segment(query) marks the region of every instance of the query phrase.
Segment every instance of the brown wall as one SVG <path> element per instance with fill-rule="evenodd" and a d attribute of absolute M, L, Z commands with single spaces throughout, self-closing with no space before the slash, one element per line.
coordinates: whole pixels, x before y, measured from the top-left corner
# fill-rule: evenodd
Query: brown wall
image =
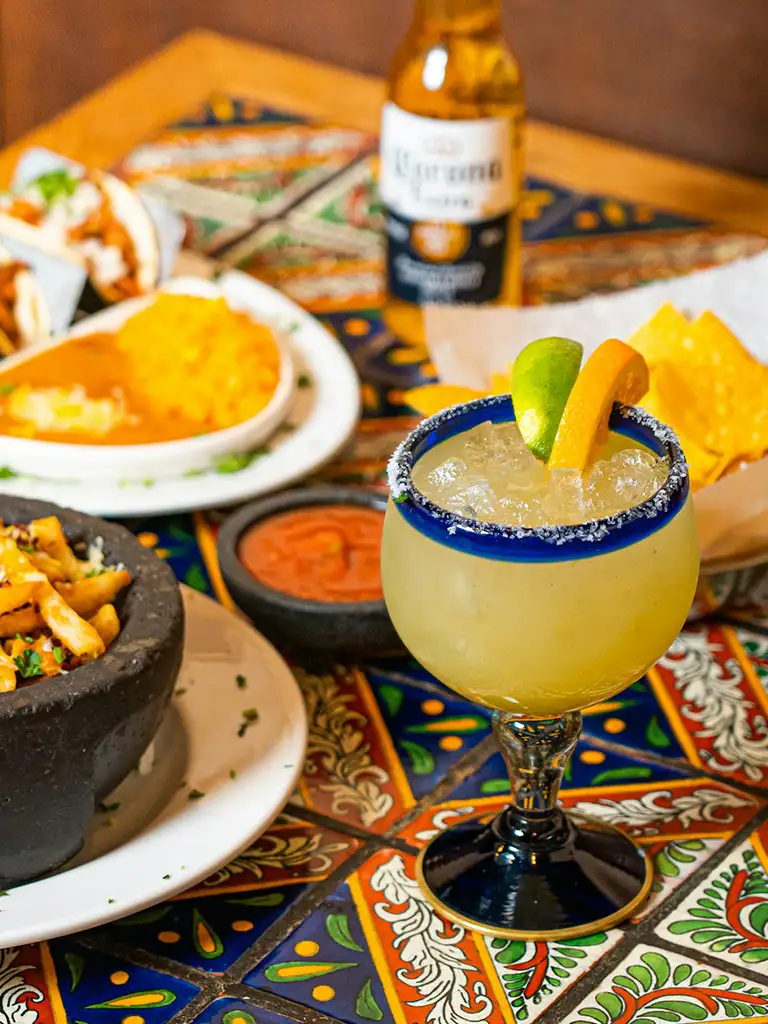
<path fill-rule="evenodd" d="M 503 0 L 508 31 L 526 70 L 531 111 L 541 118 L 684 157 L 768 177 L 768 0 Z M 410 15 L 413 0 L 0 0 L 0 63 L 3 137 L 8 141 L 49 117 L 122 69 L 190 27 L 203 27 L 264 42 L 367 72 L 382 73 Z"/>

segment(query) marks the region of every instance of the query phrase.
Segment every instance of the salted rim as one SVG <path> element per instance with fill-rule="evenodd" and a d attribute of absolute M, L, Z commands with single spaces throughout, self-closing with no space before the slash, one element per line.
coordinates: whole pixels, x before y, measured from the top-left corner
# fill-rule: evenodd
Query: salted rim
<path fill-rule="evenodd" d="M 596 543 L 634 522 L 663 515 L 680 496 L 688 481 L 688 466 L 677 436 L 673 430 L 639 407 L 614 404 L 611 419 L 612 426 L 619 420 L 647 429 L 659 443 L 669 470 L 667 480 L 652 496 L 636 506 L 609 516 L 574 525 L 552 525 L 537 527 L 522 527 L 509 524 L 490 523 L 466 518 L 437 506 L 414 486 L 412 478 L 415 451 L 431 432 L 472 411 L 509 403 L 512 414 L 509 421 L 516 419 L 510 395 L 491 396 L 452 406 L 422 421 L 396 448 L 387 465 L 387 476 L 392 499 L 398 504 L 410 502 L 445 527 L 448 533 L 522 540 L 536 540 L 559 546 L 576 541 Z"/>

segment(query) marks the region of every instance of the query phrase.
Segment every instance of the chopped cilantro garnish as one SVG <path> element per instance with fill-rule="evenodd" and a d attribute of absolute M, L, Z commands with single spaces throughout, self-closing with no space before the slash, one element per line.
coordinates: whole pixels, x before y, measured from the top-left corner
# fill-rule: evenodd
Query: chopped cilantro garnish
<path fill-rule="evenodd" d="M 15 478 L 18 474 L 9 467 L 0 467 L 0 479 L 8 479 Z"/>
<path fill-rule="evenodd" d="M 307 373 L 303 373 L 298 376 L 297 383 L 298 388 L 305 388 L 310 387 L 312 382 L 310 377 Z"/>
<path fill-rule="evenodd" d="M 95 568 L 91 570 L 86 573 L 84 578 L 93 578 L 105 574 L 108 570 L 102 567 L 103 568 Z"/>
<path fill-rule="evenodd" d="M 188 799 L 193 800 L 202 799 L 205 795 L 205 793 L 200 791 L 196 789 L 192 789 L 188 795 Z"/>
<path fill-rule="evenodd" d="M 27 649 L 13 659 L 16 664 L 19 672 L 23 678 L 30 678 L 42 675 L 41 661 L 39 653 L 33 650 Z"/>
<path fill-rule="evenodd" d="M 109 814 L 117 811 L 121 806 L 119 802 L 108 804 L 101 802 L 98 805 L 98 809 L 100 813 L 105 813 Z"/>
<path fill-rule="evenodd" d="M 12 393 L 16 389 L 18 385 L 14 384 L 2 384 L 0 387 L 0 396 L 6 397 Z"/>
<path fill-rule="evenodd" d="M 230 779 L 234 780 L 236 778 L 237 774 L 236 770 L 234 769 L 230 769 L 229 774 Z"/>
<path fill-rule="evenodd" d="M 164 874 L 166 875 L 162 876 L 163 880 L 168 880 L 172 877 L 171 876 L 170 874 Z"/>
<path fill-rule="evenodd" d="M 113 904 L 115 903 L 115 899 L 111 898 L 108 899 L 108 904 Z"/>
<path fill-rule="evenodd" d="M 66 655 L 63 647 L 58 646 L 53 648 L 53 654 L 57 665 L 61 665 L 66 659 Z"/>
<path fill-rule="evenodd" d="M 241 674 L 237 674 L 235 678 L 236 678 L 236 684 L 238 688 L 242 689 L 247 687 L 247 680 L 245 676 Z"/>
<path fill-rule="evenodd" d="M 39 176 L 34 183 L 41 195 L 46 205 L 51 205 L 54 201 L 72 196 L 78 187 L 78 180 L 65 168 L 52 170 Z"/>
<path fill-rule="evenodd" d="M 244 720 L 241 724 L 238 730 L 238 736 L 243 737 L 248 727 L 258 721 L 259 717 L 259 713 L 257 709 L 253 708 L 243 710 L 242 715 Z"/>
<path fill-rule="evenodd" d="M 262 446 L 254 451 L 245 453 L 232 454 L 215 459 L 213 463 L 213 467 L 216 472 L 222 474 L 229 474 L 238 472 L 246 468 L 256 459 L 268 453 L 268 449 Z"/>

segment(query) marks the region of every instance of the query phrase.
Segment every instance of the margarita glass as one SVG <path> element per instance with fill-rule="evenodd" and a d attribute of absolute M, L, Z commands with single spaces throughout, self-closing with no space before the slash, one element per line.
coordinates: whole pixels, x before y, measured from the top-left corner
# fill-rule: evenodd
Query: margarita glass
<path fill-rule="evenodd" d="M 383 534 L 382 567 L 385 598 L 393 623 L 406 647 L 439 681 L 494 711 L 494 730 L 511 777 L 513 803 L 490 823 L 470 821 L 443 832 L 420 854 L 418 877 L 429 899 L 449 919 L 492 935 L 522 938 L 567 938 L 607 928 L 632 913 L 648 895 L 652 879 L 651 864 L 630 839 L 610 826 L 562 812 L 557 806 L 558 787 L 581 728 L 580 709 L 608 698 L 639 678 L 670 646 L 690 609 L 698 574 L 698 543 L 684 457 L 673 433 L 641 410 L 615 405 L 609 427 L 624 445 L 648 450 L 663 459 L 668 471 L 660 488 L 648 500 L 610 516 L 577 525 L 528 528 L 471 518 L 441 509 L 415 487 L 412 474 L 419 460 L 440 444 L 485 422 L 507 423 L 515 418 L 510 396 L 495 396 L 449 409 L 425 421 L 397 448 L 389 467 L 391 495 Z"/>

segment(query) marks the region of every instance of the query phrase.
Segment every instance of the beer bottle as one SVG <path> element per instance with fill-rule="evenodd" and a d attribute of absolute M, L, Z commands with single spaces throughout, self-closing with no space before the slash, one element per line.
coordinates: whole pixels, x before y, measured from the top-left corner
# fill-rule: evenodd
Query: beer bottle
<path fill-rule="evenodd" d="M 518 64 L 501 33 L 501 0 L 417 0 L 414 20 L 392 63 L 382 121 L 380 187 L 386 214 L 387 271 L 384 318 L 393 333 L 413 344 L 424 340 L 422 306 L 426 303 L 519 305 L 521 292 L 521 238 L 519 210 L 522 175 L 522 140 L 525 112 L 522 78 Z"/>

